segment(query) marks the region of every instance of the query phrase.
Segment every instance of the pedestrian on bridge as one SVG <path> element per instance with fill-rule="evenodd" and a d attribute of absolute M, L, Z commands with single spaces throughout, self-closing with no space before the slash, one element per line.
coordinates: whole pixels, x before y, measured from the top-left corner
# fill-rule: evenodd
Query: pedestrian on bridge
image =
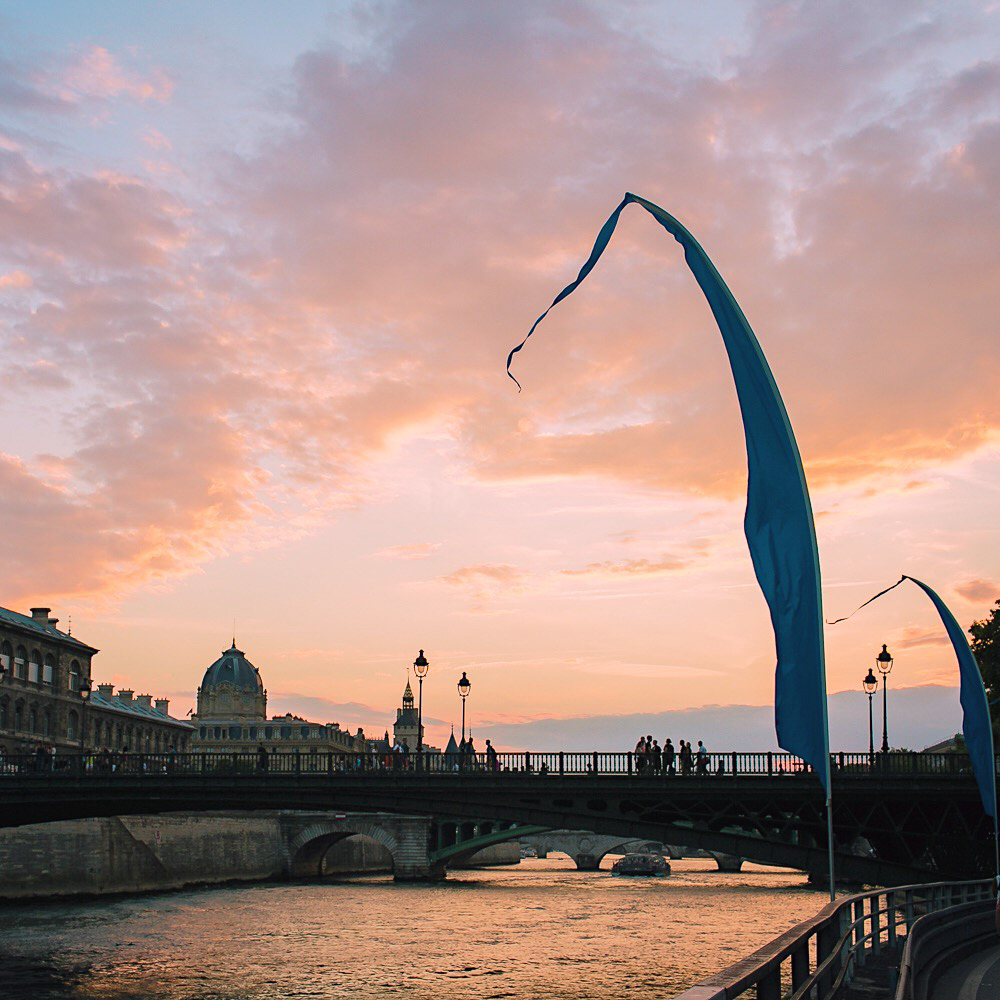
<path fill-rule="evenodd" d="M 269 768 L 269 760 L 267 748 L 262 744 L 260 744 L 257 751 L 257 770 L 261 772 L 267 772 Z"/>
<path fill-rule="evenodd" d="M 700 776 L 707 776 L 707 770 L 709 761 L 707 749 L 701 740 L 699 740 L 697 754 L 697 774 Z"/>
<path fill-rule="evenodd" d="M 672 776 L 676 774 L 676 752 L 674 747 L 670 738 L 666 738 L 662 753 L 663 753 L 663 769 L 666 774 Z"/>
<path fill-rule="evenodd" d="M 690 775 L 693 764 L 693 757 L 690 742 L 686 742 L 681 738 L 679 754 L 681 765 L 681 770 L 683 775 Z"/>

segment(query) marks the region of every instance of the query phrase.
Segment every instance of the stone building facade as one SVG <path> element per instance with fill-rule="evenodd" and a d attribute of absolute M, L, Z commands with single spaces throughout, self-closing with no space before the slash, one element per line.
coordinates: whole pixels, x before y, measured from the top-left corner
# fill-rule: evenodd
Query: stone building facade
<path fill-rule="evenodd" d="M 330 752 L 363 755 L 368 752 L 368 743 L 361 728 L 353 736 L 335 723 L 316 723 L 291 714 L 267 718 L 267 694 L 258 670 L 235 645 L 235 639 L 232 646 L 208 667 L 197 693 L 197 709 L 190 719 L 193 725 L 192 750 L 221 753 L 256 753 L 262 745 L 269 753 L 296 753 L 314 755 Z"/>
<path fill-rule="evenodd" d="M 194 727 L 188 722 L 171 718 L 168 713 L 169 701 L 146 694 L 136 695 L 133 690 L 123 689 L 115 693 L 114 685 L 101 683 L 91 694 L 86 706 L 85 727 L 87 748 L 98 750 L 104 748 L 117 752 L 122 751 L 143 754 L 164 754 L 172 749 L 179 753 L 190 752 Z"/>
<path fill-rule="evenodd" d="M 92 659 L 99 651 L 60 629 L 49 608 L 32 608 L 30 617 L 0 607 L 0 754 L 31 753 L 44 746 L 56 754 L 89 752 L 104 746 L 114 750 L 130 749 L 139 752 L 166 751 L 172 744 L 178 752 L 189 747 L 192 726 L 167 715 L 168 702 L 124 691 L 115 696 L 113 685 L 100 684 L 95 691 L 92 682 Z"/>
<path fill-rule="evenodd" d="M 30 617 L 0 607 L 0 747 L 8 754 L 33 752 L 39 745 L 52 745 L 57 751 L 80 752 L 83 734 L 81 727 L 86 705 L 80 690 L 89 691 L 92 659 L 99 650 L 56 628 L 59 619 L 51 617 L 50 608 L 32 608 Z"/>

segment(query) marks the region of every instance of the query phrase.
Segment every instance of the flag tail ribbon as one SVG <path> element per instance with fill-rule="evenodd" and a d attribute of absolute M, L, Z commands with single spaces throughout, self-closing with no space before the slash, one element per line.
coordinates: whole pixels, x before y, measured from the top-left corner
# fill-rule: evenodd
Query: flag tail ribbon
<path fill-rule="evenodd" d="M 850 618 L 864 607 L 876 600 L 880 597 L 902 584 L 907 577 L 904 575 L 894 584 L 880 592 L 861 604 L 855 611 L 848 615 L 837 619 L 833 621 L 827 621 L 827 625 L 832 625 L 837 624 Z"/>
<path fill-rule="evenodd" d="M 707 254 L 682 224 L 655 204 L 628 192 L 600 231 L 590 255 L 575 280 L 565 287 L 536 321 L 525 338 L 507 356 L 508 375 L 513 356 L 521 350 L 550 310 L 584 281 L 608 245 L 623 210 L 631 202 L 643 207 L 683 248 L 686 262 L 705 296 L 722 335 L 730 361 L 744 425 L 748 462 L 748 492 L 744 527 L 755 574 L 768 605 L 775 636 L 777 666 L 775 676 L 775 722 L 778 745 L 812 764 L 830 795 L 830 768 L 820 572 L 812 509 L 799 452 L 781 396 L 759 344 L 743 312 Z"/>

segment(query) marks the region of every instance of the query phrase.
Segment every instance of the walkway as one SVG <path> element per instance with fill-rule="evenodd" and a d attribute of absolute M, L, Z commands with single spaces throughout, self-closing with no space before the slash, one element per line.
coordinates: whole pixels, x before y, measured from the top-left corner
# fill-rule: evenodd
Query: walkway
<path fill-rule="evenodd" d="M 1000 995 L 1000 944 L 985 951 L 978 952 L 958 964 L 940 979 L 928 1000 L 996 1000 Z"/>

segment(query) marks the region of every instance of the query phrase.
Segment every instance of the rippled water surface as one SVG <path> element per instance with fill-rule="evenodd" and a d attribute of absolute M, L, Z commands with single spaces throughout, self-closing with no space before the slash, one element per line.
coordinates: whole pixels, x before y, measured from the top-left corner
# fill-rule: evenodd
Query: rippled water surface
<path fill-rule="evenodd" d="M 606 872 L 578 873 L 570 861 L 558 857 L 526 860 L 518 867 L 451 873 L 446 882 L 430 885 L 398 885 L 384 877 L 306 884 L 269 884 L 74 903 L 30 904 L 0 908 L 0 997 L 198 1000 L 263 1000 L 269 998 L 405 997 L 409 1000 L 489 1000 L 493 998 L 665 998 L 738 960 L 792 925 L 820 911 L 828 897 L 807 886 L 803 874 L 748 866 L 742 874 L 720 874 L 709 861 L 673 861 L 673 875 L 664 879 L 618 879 Z"/>

